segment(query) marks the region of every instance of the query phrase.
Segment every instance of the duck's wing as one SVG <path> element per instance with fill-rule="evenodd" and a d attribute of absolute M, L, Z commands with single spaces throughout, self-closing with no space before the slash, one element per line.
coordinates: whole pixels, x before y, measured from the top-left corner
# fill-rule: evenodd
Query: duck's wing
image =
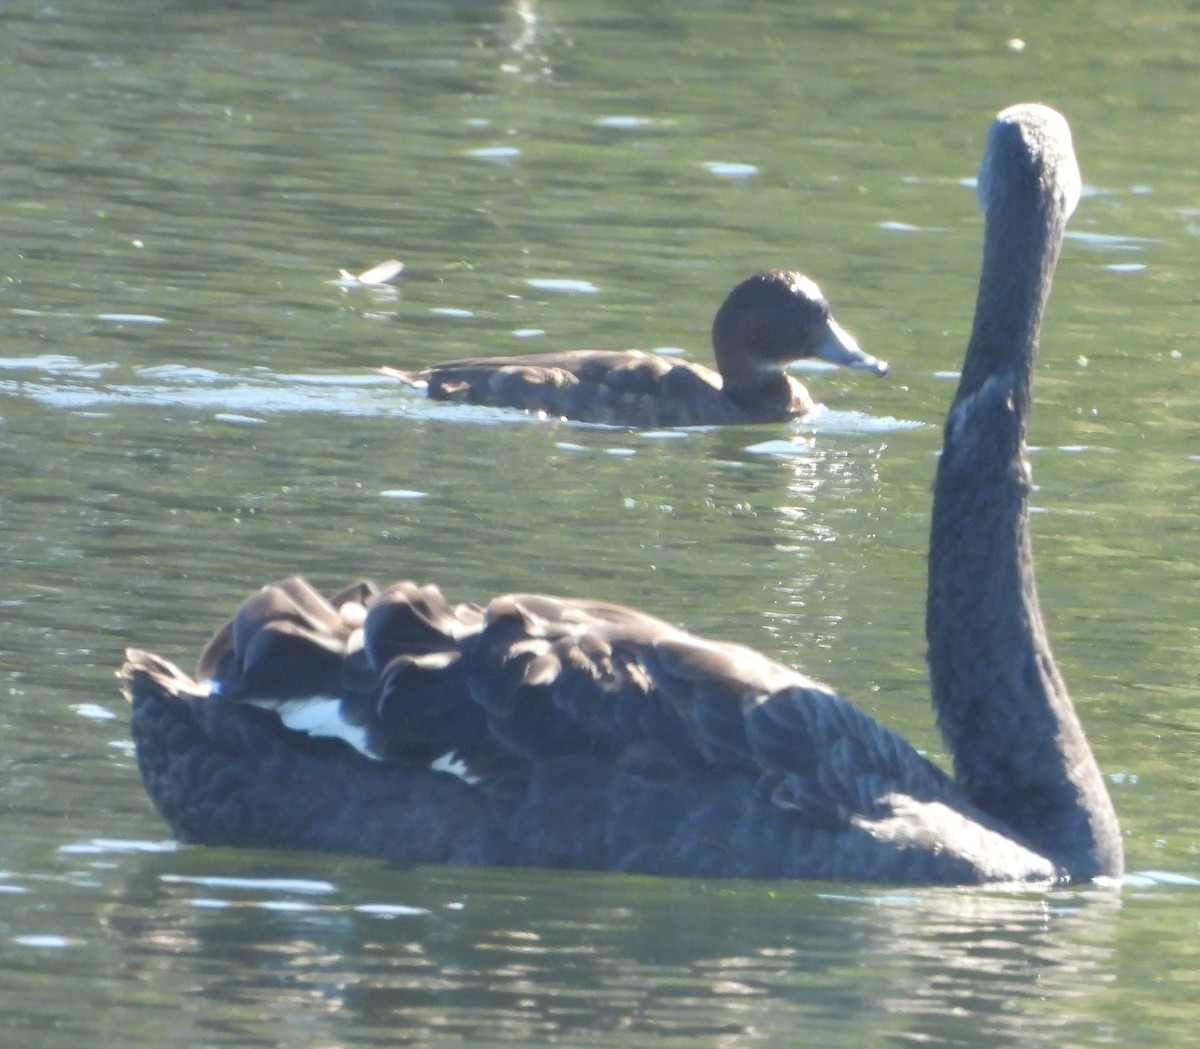
<path fill-rule="evenodd" d="M 622 425 L 698 425 L 735 421 L 736 408 L 722 395 L 720 375 L 712 369 L 691 362 L 638 350 L 579 350 L 533 355 L 455 360 L 416 373 L 387 368 L 381 370 L 412 385 L 423 385 L 431 398 L 498 407 L 509 407 L 577 420 Z"/>

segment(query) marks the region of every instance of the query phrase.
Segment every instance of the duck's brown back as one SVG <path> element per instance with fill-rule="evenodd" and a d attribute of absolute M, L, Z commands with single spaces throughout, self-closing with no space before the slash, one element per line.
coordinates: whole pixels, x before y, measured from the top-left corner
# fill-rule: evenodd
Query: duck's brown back
<path fill-rule="evenodd" d="M 624 426 L 694 426 L 784 420 L 811 410 L 812 402 L 803 386 L 783 374 L 752 403 L 736 402 L 723 392 L 721 376 L 712 369 L 691 362 L 638 350 L 611 351 L 580 350 L 536 355 L 458 360 L 411 375 L 392 372 L 410 380 L 425 381 L 430 398 L 474 404 L 516 408 L 579 421 Z"/>

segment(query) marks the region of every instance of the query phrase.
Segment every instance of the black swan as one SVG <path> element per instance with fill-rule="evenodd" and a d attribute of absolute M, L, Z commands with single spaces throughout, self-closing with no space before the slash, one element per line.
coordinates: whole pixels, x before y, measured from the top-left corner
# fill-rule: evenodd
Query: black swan
<path fill-rule="evenodd" d="M 1114 810 L 1046 640 L 1034 582 L 1027 511 L 1030 471 L 1023 444 L 1039 325 L 1065 226 L 1081 188 L 1067 123 L 1054 109 L 1023 104 L 1003 111 L 991 126 L 979 179 L 986 242 L 975 320 L 937 471 L 932 521 L 927 622 L 933 702 L 955 769 L 951 777 L 879 723 L 819 684 L 740 645 L 700 639 L 642 612 L 608 603 L 522 594 L 497 597 L 486 606 L 449 604 L 436 588 L 403 581 L 381 592 L 360 583 L 327 600 L 298 578 L 270 585 L 251 596 L 206 647 L 195 681 L 158 656 L 132 649 L 123 670 L 140 768 L 148 792 L 178 838 L 191 842 L 355 852 L 410 863 L 564 866 L 678 875 L 803 877 L 916 883 L 1061 882 L 1120 876 L 1123 847 Z"/>
<path fill-rule="evenodd" d="M 814 281 L 796 271 L 770 270 L 753 275 L 736 286 L 718 310 L 711 331 L 717 371 L 685 360 L 637 350 L 577 350 L 529 355 L 456 360 L 416 372 L 383 367 L 383 372 L 425 389 L 430 398 L 482 405 L 518 408 L 576 421 L 635 427 L 667 427 L 772 422 L 803 416 L 815 406 L 805 386 L 784 372 L 783 365 L 806 357 L 886 375 L 888 365 L 864 353 L 833 318 L 827 301 Z"/>

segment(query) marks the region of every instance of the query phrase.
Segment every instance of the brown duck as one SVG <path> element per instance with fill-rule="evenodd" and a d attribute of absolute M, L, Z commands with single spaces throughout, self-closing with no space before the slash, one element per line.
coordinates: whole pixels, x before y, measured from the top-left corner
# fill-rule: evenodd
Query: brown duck
<path fill-rule="evenodd" d="M 805 387 L 782 369 L 789 363 L 810 357 L 883 375 L 889 366 L 865 353 L 831 315 L 829 304 L 814 281 L 795 271 L 769 270 L 755 274 L 736 286 L 718 310 L 711 330 L 717 370 L 679 358 L 638 350 L 572 350 L 553 353 L 456 360 L 414 372 L 383 367 L 383 372 L 424 390 L 434 399 L 525 410 L 577 421 L 636 427 L 703 426 L 780 421 L 809 414 L 815 404 Z"/>

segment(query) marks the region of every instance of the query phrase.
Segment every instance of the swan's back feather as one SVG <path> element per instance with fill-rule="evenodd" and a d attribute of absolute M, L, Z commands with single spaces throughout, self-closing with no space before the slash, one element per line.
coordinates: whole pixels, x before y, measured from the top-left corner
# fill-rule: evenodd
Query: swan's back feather
<path fill-rule="evenodd" d="M 414 862 L 465 862 L 584 866 L 660 872 L 872 877 L 890 870 L 890 880 L 975 880 L 977 860 L 954 852 L 923 856 L 905 843 L 914 837 L 912 813 L 935 805 L 954 810 L 964 822 L 976 818 L 948 777 L 897 736 L 823 686 L 740 645 L 700 639 L 645 613 L 604 602 L 509 594 L 484 606 L 449 603 L 437 588 L 403 581 L 381 591 L 362 583 L 327 602 L 302 580 L 284 580 L 252 595 L 206 648 L 200 666 L 218 670 L 212 682 L 195 682 L 158 657 L 133 651 L 123 672 L 135 705 L 134 727 L 150 792 L 181 835 L 210 841 L 214 827 L 230 820 L 229 838 L 266 834 L 259 841 L 370 852 Z M 228 743 L 242 731 L 249 753 L 223 770 L 216 784 L 158 761 L 162 749 L 202 755 L 207 732 Z M 413 841 L 404 828 L 420 817 L 402 811 L 412 793 L 438 798 L 449 824 L 469 827 L 470 844 L 450 845 L 444 833 Z M 314 786 L 295 783 L 294 763 L 335 778 L 343 799 L 312 803 Z M 207 789 L 246 794 L 215 813 L 202 813 L 202 793 Z M 260 814 L 250 815 L 251 797 L 279 811 L 276 830 L 266 833 Z M 379 805 L 354 813 L 347 799 L 377 789 Z M 339 698 L 340 728 L 328 724 L 330 695 Z M 1027 856 L 1024 868 L 1049 878 L 1052 868 Z M 887 827 L 905 812 L 909 823 L 897 839 Z M 310 681 L 308 718 L 299 684 Z M 190 792 L 174 787 L 175 779 L 192 780 Z M 268 767 L 254 774 L 242 759 Z M 167 730 L 171 743 L 148 739 Z"/>

